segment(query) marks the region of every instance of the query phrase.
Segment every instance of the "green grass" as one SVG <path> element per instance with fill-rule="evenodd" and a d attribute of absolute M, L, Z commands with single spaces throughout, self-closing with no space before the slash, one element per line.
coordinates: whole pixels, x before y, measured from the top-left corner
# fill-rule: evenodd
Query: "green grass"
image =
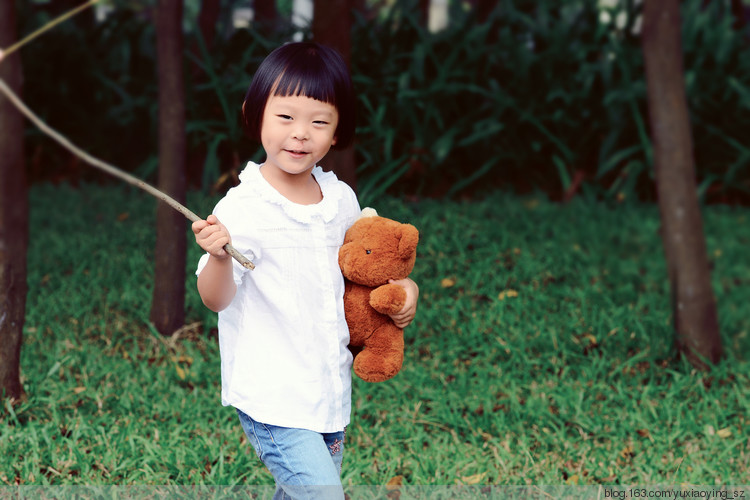
<path fill-rule="evenodd" d="M 400 475 L 405 485 L 470 484 L 743 484 L 750 475 L 748 364 L 750 320 L 745 312 L 750 293 L 749 209 L 707 208 L 705 223 L 727 359 L 707 373 L 698 372 L 674 356 L 666 277 L 658 231 L 658 212 L 655 206 L 596 204 L 578 198 L 568 205 L 552 204 L 542 198 L 497 194 L 478 202 L 384 200 L 376 206 L 382 215 L 414 223 L 423 232 L 414 277 L 421 289 L 418 316 L 408 331 L 404 370 L 392 381 L 375 385 L 355 381 L 343 476 L 345 485 L 384 484 Z M 0 410 L 0 484 L 46 485 L 271 484 L 272 480 L 246 442 L 233 411 L 220 405 L 219 356 L 213 315 L 199 304 L 192 273 L 200 251 L 190 245 L 186 328 L 172 338 L 161 338 L 148 324 L 152 270 L 154 201 L 127 187 L 73 187 L 44 185 L 33 188 L 28 281 L 30 286 L 22 364 L 26 401 Z M 193 195 L 188 205 L 206 215 L 215 200 Z"/>

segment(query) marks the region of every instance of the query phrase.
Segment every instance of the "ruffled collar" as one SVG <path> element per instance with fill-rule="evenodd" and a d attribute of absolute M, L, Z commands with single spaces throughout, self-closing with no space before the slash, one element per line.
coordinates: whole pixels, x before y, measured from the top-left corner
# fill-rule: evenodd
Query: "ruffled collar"
<path fill-rule="evenodd" d="M 337 178 L 333 172 L 324 172 L 320 166 L 316 166 L 312 169 L 312 173 L 321 190 L 323 197 L 321 201 L 315 204 L 307 205 L 298 204 L 291 201 L 278 192 L 263 176 L 260 172 L 260 165 L 250 161 L 239 175 L 241 186 L 250 188 L 263 200 L 280 206 L 289 217 L 298 222 L 308 224 L 312 222 L 316 216 L 320 216 L 324 222 L 329 222 L 334 219 L 338 211 L 339 201 L 342 196 L 342 188 Z"/>

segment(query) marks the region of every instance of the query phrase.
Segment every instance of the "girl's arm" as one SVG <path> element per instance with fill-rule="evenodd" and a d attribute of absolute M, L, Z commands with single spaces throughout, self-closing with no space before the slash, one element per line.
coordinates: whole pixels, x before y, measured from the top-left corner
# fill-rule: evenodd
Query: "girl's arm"
<path fill-rule="evenodd" d="M 406 278 L 401 280 L 389 280 L 389 283 L 398 285 L 404 288 L 407 296 L 404 307 L 397 313 L 390 315 L 396 326 L 403 329 L 409 325 L 413 320 L 416 313 L 419 291 L 417 284 L 409 278 Z"/>
<path fill-rule="evenodd" d="M 231 242 L 230 236 L 225 226 L 221 224 L 216 216 L 211 215 L 205 220 L 200 220 L 193 223 L 192 228 L 196 239 L 196 243 L 210 255 L 208 262 L 198 275 L 197 287 L 203 303 L 214 312 L 218 312 L 226 308 L 231 302 L 236 292 L 236 285 L 233 278 L 232 259 L 223 249 L 226 244 Z"/>

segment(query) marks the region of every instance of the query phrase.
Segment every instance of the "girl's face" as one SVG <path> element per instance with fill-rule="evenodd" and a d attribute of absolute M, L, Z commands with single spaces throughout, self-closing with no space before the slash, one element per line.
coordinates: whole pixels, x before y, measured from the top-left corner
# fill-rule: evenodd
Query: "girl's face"
<path fill-rule="evenodd" d="M 335 132 L 338 122 L 338 112 L 333 105 L 303 95 L 289 96 L 270 95 L 266 104 L 262 119 L 261 130 L 261 143 L 267 155 L 265 165 L 291 175 L 307 174 L 322 159 L 336 142 Z"/>

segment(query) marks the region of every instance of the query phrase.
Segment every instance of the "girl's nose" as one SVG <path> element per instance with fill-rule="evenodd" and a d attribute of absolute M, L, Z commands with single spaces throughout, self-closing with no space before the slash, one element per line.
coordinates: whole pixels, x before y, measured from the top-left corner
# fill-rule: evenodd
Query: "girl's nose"
<path fill-rule="evenodd" d="M 305 140 L 309 138 L 308 135 L 307 127 L 301 124 L 298 124 L 293 131 L 292 136 L 293 138 L 301 141 Z"/>

